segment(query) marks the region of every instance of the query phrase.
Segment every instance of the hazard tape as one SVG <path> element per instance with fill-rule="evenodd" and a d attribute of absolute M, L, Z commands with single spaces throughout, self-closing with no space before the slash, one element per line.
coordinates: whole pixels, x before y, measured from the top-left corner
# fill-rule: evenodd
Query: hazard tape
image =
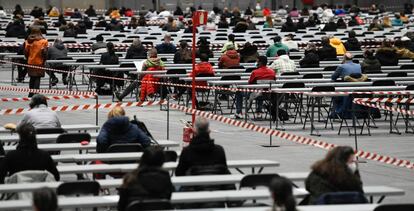
<path fill-rule="evenodd" d="M 33 89 L 21 87 L 9 86 L 0 86 L 0 91 L 20 92 L 25 93 L 35 93 L 44 94 L 63 95 L 67 96 L 70 95 L 79 95 L 86 96 L 84 95 L 92 96 L 96 96 L 96 93 L 94 92 L 80 91 L 72 91 L 62 90 L 42 89 Z"/>
<path fill-rule="evenodd" d="M 159 101 L 154 101 L 134 102 L 116 103 L 98 104 L 94 104 L 74 105 L 54 106 L 49 108 L 53 111 L 59 112 L 72 111 L 90 110 L 99 109 L 111 109 L 115 107 L 133 107 L 150 106 L 157 105 L 166 104 L 167 100 L 161 100 Z M 0 115 L 15 115 L 22 114 L 26 112 L 32 110 L 29 108 L 17 108 L 15 109 L 4 109 L 0 110 Z"/>
<path fill-rule="evenodd" d="M 356 104 L 362 105 L 368 107 L 375 108 L 387 111 L 395 112 L 400 113 L 406 115 L 414 116 L 414 111 L 412 110 L 407 110 L 390 106 L 380 105 L 376 103 L 369 103 L 361 101 L 361 98 L 357 98 L 352 101 Z"/>
<path fill-rule="evenodd" d="M 211 113 L 194 109 L 179 105 L 170 103 L 170 108 L 176 109 L 186 113 L 191 113 L 201 117 L 207 118 L 211 120 L 218 121 L 225 124 L 234 126 L 246 129 L 264 134 L 273 136 L 277 137 L 296 143 L 321 148 L 327 150 L 329 150 L 337 146 L 337 145 L 314 139 L 297 135 L 292 134 L 285 132 L 277 130 L 256 125 L 252 123 L 237 120 Z M 380 162 L 400 167 L 403 167 L 414 170 L 414 163 L 407 160 L 403 160 L 389 156 L 385 156 L 375 153 L 368 152 L 361 150 L 355 152 L 357 156 L 362 158 Z"/>
<path fill-rule="evenodd" d="M 67 95 L 65 96 L 47 96 L 46 99 L 49 100 L 62 100 L 79 99 L 89 99 L 93 98 L 94 99 L 96 97 L 89 95 Z M 28 97 L 24 97 L 22 98 L 0 98 L 0 101 L 3 102 L 16 102 L 25 101 L 29 101 L 32 99 Z"/>
<path fill-rule="evenodd" d="M 272 93 L 295 94 L 302 94 L 320 96 L 327 95 L 325 96 L 334 95 L 339 95 L 362 94 L 366 94 L 387 95 L 413 95 L 414 91 L 373 91 L 359 92 L 361 91 L 353 92 L 309 92 L 287 91 L 263 90 L 259 89 L 254 89 L 242 88 L 244 89 L 228 87 L 212 86 L 202 86 L 196 85 L 195 88 L 198 89 L 205 89 L 226 91 L 237 92 L 244 92 L 267 93 Z M 26 67 L 33 68 L 42 69 L 55 72 L 76 74 L 77 75 L 82 75 L 90 77 L 108 79 L 112 80 L 131 81 L 135 81 L 130 79 L 98 75 L 87 73 L 60 70 L 56 69 L 25 64 L 10 61 L 6 60 L 0 60 L 0 62 L 9 63 Z M 184 84 L 178 84 L 166 82 L 152 81 L 142 81 L 141 79 L 140 83 L 154 84 L 168 86 L 181 87 L 192 88 L 192 85 Z"/>
<path fill-rule="evenodd" d="M 391 98 L 381 97 L 379 98 L 356 98 L 357 101 L 361 101 L 367 103 L 393 103 L 406 104 L 410 104 L 414 103 L 414 98 Z"/>

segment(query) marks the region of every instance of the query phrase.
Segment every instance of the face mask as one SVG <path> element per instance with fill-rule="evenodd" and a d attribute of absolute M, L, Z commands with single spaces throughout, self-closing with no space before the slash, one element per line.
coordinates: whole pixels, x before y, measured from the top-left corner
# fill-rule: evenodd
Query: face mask
<path fill-rule="evenodd" d="M 355 162 L 351 162 L 353 163 L 347 164 L 349 169 L 350 169 L 352 173 L 355 173 L 357 169 L 357 166 Z"/>

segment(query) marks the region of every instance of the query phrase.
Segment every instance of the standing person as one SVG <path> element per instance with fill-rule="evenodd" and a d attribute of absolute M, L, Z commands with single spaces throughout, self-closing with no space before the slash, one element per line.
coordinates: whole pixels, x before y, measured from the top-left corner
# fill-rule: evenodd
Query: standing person
<path fill-rule="evenodd" d="M 58 199 L 56 193 L 53 189 L 45 187 L 34 191 L 33 192 L 32 196 L 33 195 L 32 199 L 33 203 L 33 210 L 36 211 L 57 211 L 58 209 Z"/>
<path fill-rule="evenodd" d="M 152 74 L 145 74 L 141 81 L 140 101 L 145 101 L 146 97 L 148 96 L 151 98 L 153 98 L 155 94 L 158 90 L 158 85 L 156 84 L 149 83 L 145 83 L 145 81 L 152 81 L 156 82 L 160 79 L 159 78 L 155 78 Z M 148 58 L 144 63 L 142 69 L 143 72 L 148 71 L 164 70 L 165 65 L 164 64 L 162 60 L 157 56 L 157 50 L 153 47 L 149 52 Z M 129 94 L 139 86 L 140 82 L 139 80 L 135 80 L 137 81 L 132 82 L 123 92 L 122 94 L 119 93 L 115 93 L 116 98 L 121 102 L 123 98 Z M 164 95 L 167 92 L 163 92 Z"/>
<path fill-rule="evenodd" d="M 363 193 L 363 188 L 355 157 L 355 153 L 351 146 L 337 146 L 329 151 L 326 155 L 325 158 L 312 165 L 311 172 L 305 181 L 306 190 L 310 193 L 309 204 L 313 204 L 317 201 L 319 197 L 326 193 L 335 192 L 358 192 Z"/>
<path fill-rule="evenodd" d="M 272 211 L 296 211 L 296 202 L 293 193 L 292 181 L 284 177 L 275 177 L 271 182 L 269 188 L 272 196 L 273 202 Z"/>
<path fill-rule="evenodd" d="M 128 205 L 132 202 L 138 200 L 148 200 L 155 199 L 153 200 L 161 199 L 170 200 L 172 193 L 175 189 L 171 181 L 171 178 L 168 171 L 164 170 L 162 167 L 165 161 L 165 156 L 163 150 L 158 147 L 147 147 L 144 151 L 137 168 L 124 176 L 123 183 L 119 189 L 118 211 L 125 211 Z"/>
<path fill-rule="evenodd" d="M 0 184 L 4 184 L 5 177 L 10 176 L 18 172 L 29 170 L 45 170 L 52 174 L 57 182 L 61 178 L 55 164 L 48 152 L 38 149 L 36 137 L 36 129 L 32 124 L 28 123 L 23 123 L 17 127 L 17 132 L 19 136 L 19 141 L 18 145 L 15 150 L 8 152 L 5 157 L 0 167 Z"/>
<path fill-rule="evenodd" d="M 28 68 L 28 75 L 30 76 L 29 87 L 31 89 L 40 89 L 40 84 L 41 78 L 45 76 L 45 70 L 36 67 L 36 66 L 40 67 L 44 67 L 44 65 L 46 58 L 48 45 L 48 41 L 43 37 L 40 28 L 32 28 L 31 32 L 26 41 L 25 42 L 25 56 L 27 59 L 27 64 L 34 66 Z M 33 97 L 34 93 L 29 93 L 29 97 Z"/>

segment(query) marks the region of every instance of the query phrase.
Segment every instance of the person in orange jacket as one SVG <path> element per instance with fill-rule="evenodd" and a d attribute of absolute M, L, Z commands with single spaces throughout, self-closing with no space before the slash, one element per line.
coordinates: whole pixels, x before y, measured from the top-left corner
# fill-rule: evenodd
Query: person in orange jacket
<path fill-rule="evenodd" d="M 344 45 L 340 39 L 333 37 L 331 38 L 330 39 L 330 45 L 336 49 L 337 55 L 344 55 L 347 51 Z"/>

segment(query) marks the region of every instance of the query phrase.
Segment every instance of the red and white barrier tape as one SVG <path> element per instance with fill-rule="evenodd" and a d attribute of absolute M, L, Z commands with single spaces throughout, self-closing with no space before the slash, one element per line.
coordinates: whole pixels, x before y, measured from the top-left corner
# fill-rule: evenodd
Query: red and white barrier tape
<path fill-rule="evenodd" d="M 393 98 L 382 97 L 378 98 L 357 98 L 356 97 L 357 101 L 361 101 L 367 103 L 395 103 L 406 104 L 410 104 L 414 103 L 414 98 Z"/>
<path fill-rule="evenodd" d="M 313 146 L 327 150 L 329 150 L 337 145 L 318 140 L 297 135 L 291 134 L 281 131 L 256 125 L 255 124 L 237 120 L 207 112 L 198 110 L 175 104 L 170 103 L 170 107 L 181 111 L 187 113 L 194 113 L 195 115 L 207 118 L 211 120 L 218 121 L 225 124 L 234 126 L 239 127 L 272 136 L 278 137 L 289 141 L 305 145 Z M 384 156 L 376 153 L 372 153 L 361 150 L 356 151 L 357 156 L 367 159 L 396 166 L 403 167 L 410 169 L 414 169 L 414 163 L 407 160 L 403 160 L 396 158 L 388 156 Z"/>
<path fill-rule="evenodd" d="M 79 99 L 88 99 L 95 98 L 94 96 L 88 95 L 66 95 L 64 96 L 46 96 L 47 100 L 62 100 Z M 3 102 L 16 102 L 25 101 L 29 101 L 32 99 L 28 97 L 24 97 L 22 98 L 0 98 L 0 101 Z"/>
<path fill-rule="evenodd" d="M 390 106 L 380 105 L 376 103 L 370 103 L 364 102 L 360 100 L 362 98 L 357 98 L 352 101 L 356 104 L 362 105 L 368 107 L 375 108 L 388 111 L 400 113 L 406 115 L 414 116 L 414 111 L 412 110 L 407 110 Z"/>
<path fill-rule="evenodd" d="M 134 102 L 117 103 L 99 104 L 90 104 L 78 105 L 74 105 L 56 106 L 50 107 L 50 109 L 57 112 L 58 111 L 64 112 L 65 111 L 77 111 L 84 110 L 105 109 L 110 109 L 118 106 L 123 107 L 130 107 L 147 106 L 151 106 L 156 105 L 165 104 L 168 102 L 164 100 L 159 100 L 161 101 L 156 101 Z M 15 109 L 4 109 L 0 110 L 0 115 L 9 115 L 22 114 L 32 109 L 28 108 L 17 108 Z"/>
<path fill-rule="evenodd" d="M 35 93 L 44 94 L 63 95 L 80 95 L 84 96 L 86 95 L 90 96 L 94 96 L 97 94 L 93 92 L 79 91 L 72 91 L 62 90 L 42 89 L 31 89 L 22 87 L 8 86 L 0 86 L 0 91 L 20 92 L 23 93 Z"/>

